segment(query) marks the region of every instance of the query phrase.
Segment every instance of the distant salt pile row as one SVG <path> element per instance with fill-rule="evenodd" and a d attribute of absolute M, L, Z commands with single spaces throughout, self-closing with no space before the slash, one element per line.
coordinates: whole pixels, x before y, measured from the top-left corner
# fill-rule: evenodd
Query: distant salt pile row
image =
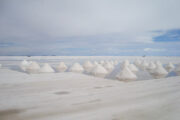
<path fill-rule="evenodd" d="M 137 60 L 134 62 L 135 65 L 142 70 L 146 70 L 155 78 L 161 78 L 167 76 L 169 72 L 171 72 L 173 69 L 177 74 L 178 76 L 178 72 L 177 72 L 178 70 L 174 70 L 175 66 L 170 62 L 163 67 L 163 64 L 159 61 L 151 62 L 153 61 L 148 62 L 144 60 L 143 61 Z M 175 68 L 177 69 L 179 67 Z"/>
<path fill-rule="evenodd" d="M 83 73 L 91 75 L 98 77 L 105 77 L 109 75 L 115 68 L 116 66 L 119 62 L 117 61 L 111 61 L 113 60 L 106 61 L 102 60 L 98 62 L 99 61 L 88 61 L 90 60 L 85 61 L 81 66 L 81 64 L 77 62 L 73 64 L 68 68 L 66 64 L 64 62 L 60 62 L 55 68 L 51 67 L 48 63 L 44 63 L 41 67 L 37 62 L 33 61 L 28 61 L 24 60 L 23 62 L 22 60 L 20 67 L 24 72 L 31 73 L 46 73 L 63 72 L 67 71 L 68 72 Z M 156 62 L 151 61 L 141 60 L 135 60 L 134 63 L 130 63 L 130 61 L 128 60 L 124 60 L 120 65 L 120 70 L 116 77 L 119 80 L 126 81 L 130 81 L 135 80 L 138 78 L 136 74 L 140 72 L 137 71 L 147 71 L 147 73 L 155 78 L 161 78 L 167 76 L 169 72 L 173 71 L 176 72 L 177 75 L 180 75 L 180 63 L 175 69 L 175 66 L 170 62 L 164 66 L 163 65 L 160 61 L 154 61 Z"/>

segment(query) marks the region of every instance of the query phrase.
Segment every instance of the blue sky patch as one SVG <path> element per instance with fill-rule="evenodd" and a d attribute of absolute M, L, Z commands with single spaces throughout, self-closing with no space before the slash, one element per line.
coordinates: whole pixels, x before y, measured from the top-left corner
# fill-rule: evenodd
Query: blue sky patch
<path fill-rule="evenodd" d="M 180 29 L 173 29 L 175 30 L 170 30 L 165 33 L 164 34 L 153 38 L 155 42 L 176 42 L 180 41 Z"/>

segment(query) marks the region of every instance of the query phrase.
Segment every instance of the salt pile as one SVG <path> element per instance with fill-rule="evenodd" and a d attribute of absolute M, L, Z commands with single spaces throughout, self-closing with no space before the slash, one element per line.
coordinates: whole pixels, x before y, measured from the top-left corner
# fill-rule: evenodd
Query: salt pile
<path fill-rule="evenodd" d="M 176 67 L 170 62 L 165 66 L 165 67 L 168 72 L 169 72 Z"/>
<path fill-rule="evenodd" d="M 100 63 L 102 65 L 106 62 L 102 60 L 98 63 Z"/>
<path fill-rule="evenodd" d="M 91 72 L 94 76 L 101 77 L 105 77 L 108 73 L 108 72 L 104 67 L 100 65 L 96 65 L 95 67 Z"/>
<path fill-rule="evenodd" d="M 94 65 L 98 65 L 100 64 L 96 61 L 94 61 Z"/>
<path fill-rule="evenodd" d="M 114 62 L 114 65 L 117 65 L 118 63 L 118 61 L 116 59 Z"/>
<path fill-rule="evenodd" d="M 40 68 L 39 64 L 36 62 L 32 62 L 27 66 L 26 71 L 29 73 L 38 73 Z"/>
<path fill-rule="evenodd" d="M 130 70 L 129 69 L 127 66 L 125 66 L 116 77 L 117 79 L 123 81 L 127 81 L 136 80 L 137 78 L 137 76 Z"/>
<path fill-rule="evenodd" d="M 163 64 L 159 61 L 156 61 L 155 64 L 157 65 L 161 65 Z"/>
<path fill-rule="evenodd" d="M 152 69 L 153 71 L 156 67 L 156 65 L 152 62 L 150 62 L 148 67 L 147 68 L 148 71 L 151 72 L 152 72 Z"/>
<path fill-rule="evenodd" d="M 136 59 L 134 63 L 138 68 L 141 64 L 141 61 L 138 59 L 137 60 Z"/>
<path fill-rule="evenodd" d="M 138 70 L 138 68 L 133 64 L 129 64 L 128 68 L 133 72 L 136 73 Z"/>
<path fill-rule="evenodd" d="M 56 70 L 59 72 L 63 72 L 67 70 L 67 67 L 65 63 L 64 62 L 60 62 L 58 66 L 57 65 Z"/>
<path fill-rule="evenodd" d="M 43 73 L 53 73 L 54 71 L 52 67 L 47 63 L 45 63 L 42 67 L 41 69 L 40 67 L 40 72 Z"/>
<path fill-rule="evenodd" d="M 179 75 L 180 75 L 180 65 L 179 63 L 175 69 L 176 74 Z"/>
<path fill-rule="evenodd" d="M 26 71 L 26 69 L 29 65 L 31 63 L 27 62 L 29 61 L 23 60 L 20 65 L 21 70 Z"/>
<path fill-rule="evenodd" d="M 114 68 L 115 67 L 111 64 L 113 63 L 108 62 L 104 64 L 104 68 L 108 71 L 111 72 Z"/>
<path fill-rule="evenodd" d="M 94 66 L 90 61 L 85 61 L 83 65 L 84 68 L 86 72 L 90 72 Z"/>
<path fill-rule="evenodd" d="M 70 68 L 69 71 L 71 72 L 75 72 L 80 73 L 84 71 L 83 67 L 78 63 L 74 63 Z"/>
<path fill-rule="evenodd" d="M 123 61 L 123 63 L 121 65 L 122 68 L 126 67 L 130 64 L 128 60 L 127 60 Z"/>
<path fill-rule="evenodd" d="M 149 65 L 147 61 L 146 63 L 145 59 L 140 66 L 140 67 L 142 70 L 146 70 L 147 69 Z"/>
<path fill-rule="evenodd" d="M 154 78 L 161 78 L 165 77 L 168 73 L 163 67 L 163 66 L 159 64 L 160 65 L 157 65 L 155 69 L 151 72 L 151 76 L 152 74 Z"/>

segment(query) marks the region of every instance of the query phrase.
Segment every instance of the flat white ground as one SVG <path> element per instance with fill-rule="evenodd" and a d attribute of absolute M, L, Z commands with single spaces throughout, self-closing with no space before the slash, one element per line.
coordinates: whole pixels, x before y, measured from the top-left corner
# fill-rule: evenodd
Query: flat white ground
<path fill-rule="evenodd" d="M 179 120 L 180 116 L 180 76 L 178 76 L 160 79 L 145 80 L 130 82 L 122 82 L 114 80 L 99 78 L 83 74 L 73 73 L 68 72 L 62 73 L 30 74 L 23 73 L 16 68 L 20 62 L 24 57 L 1 57 L 1 63 L 5 66 L 0 69 L 0 120 Z M 81 63 L 84 59 L 95 59 L 93 58 L 81 58 L 80 60 L 76 57 L 67 58 L 69 57 L 62 58 L 52 57 L 36 57 L 32 58 L 25 58 L 26 59 L 31 59 L 43 62 L 47 62 L 53 65 L 62 60 L 70 64 L 78 59 Z M 166 57 L 152 57 L 147 60 L 155 60 L 157 59 L 166 63 L 170 61 L 177 64 L 180 58 L 176 57 L 172 58 Z M 123 58 L 103 57 L 103 59 L 117 59 L 120 61 L 127 59 L 134 60 L 136 57 L 125 57 Z"/>

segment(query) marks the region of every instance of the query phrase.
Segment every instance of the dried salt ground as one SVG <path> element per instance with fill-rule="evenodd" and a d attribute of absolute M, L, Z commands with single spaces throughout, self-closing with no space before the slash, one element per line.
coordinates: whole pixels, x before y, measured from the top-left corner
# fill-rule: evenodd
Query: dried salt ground
<path fill-rule="evenodd" d="M 82 66 L 78 63 L 74 63 L 70 68 L 69 71 L 72 72 L 82 73 L 84 70 Z"/>
<path fill-rule="evenodd" d="M 85 61 L 83 65 L 84 70 L 89 73 L 93 68 L 95 66 L 89 61 Z"/>
<path fill-rule="evenodd" d="M 67 69 L 68 68 L 64 62 L 60 62 L 58 66 L 56 68 L 57 72 L 65 72 Z"/>
<path fill-rule="evenodd" d="M 44 63 L 44 65 L 40 68 L 39 72 L 42 73 L 53 73 L 54 71 L 54 70 L 48 63 Z"/>
<path fill-rule="evenodd" d="M 168 73 L 164 68 L 163 66 L 159 64 L 160 65 L 157 65 L 155 69 L 151 72 L 151 75 L 155 78 L 161 78 L 165 77 Z"/>
<path fill-rule="evenodd" d="M 168 72 L 169 72 L 175 68 L 175 67 L 170 61 L 165 67 Z"/>
<path fill-rule="evenodd" d="M 116 77 L 118 80 L 125 81 L 130 81 L 138 79 L 137 78 L 137 76 L 126 66 L 124 67 L 123 67 L 121 71 L 119 71 L 121 72 L 117 74 Z"/>
<path fill-rule="evenodd" d="M 108 73 L 108 71 L 101 65 L 97 65 L 92 69 L 91 73 L 93 73 L 91 74 L 97 77 L 105 77 Z"/>
<path fill-rule="evenodd" d="M 128 67 L 132 72 L 136 73 L 138 70 L 138 68 L 133 64 L 129 64 Z"/>
<path fill-rule="evenodd" d="M 38 63 L 33 61 L 27 66 L 26 71 L 28 73 L 39 73 L 40 67 Z"/>

